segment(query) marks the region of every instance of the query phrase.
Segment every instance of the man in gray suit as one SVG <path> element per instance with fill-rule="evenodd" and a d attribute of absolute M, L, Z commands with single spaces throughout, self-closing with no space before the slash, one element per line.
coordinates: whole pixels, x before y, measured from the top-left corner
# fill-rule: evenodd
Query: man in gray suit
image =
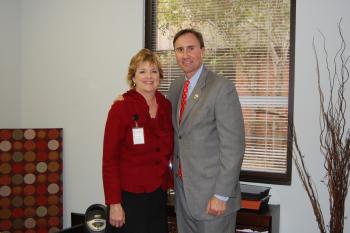
<path fill-rule="evenodd" d="M 175 209 L 177 217 L 178 233 L 234 233 L 236 214 L 240 207 L 240 198 L 239 176 L 245 148 L 244 126 L 241 107 L 236 90 L 232 82 L 208 70 L 203 63 L 205 49 L 202 34 L 192 29 L 185 29 L 178 32 L 173 39 L 173 44 L 178 65 L 185 72 L 185 77 L 177 78 L 171 85 L 167 97 L 171 101 L 173 114 L 172 118 L 175 131 L 174 139 L 175 145 L 174 151 L 173 168 L 175 182 Z M 189 80 L 189 85 L 185 87 L 185 96 L 183 97 L 185 80 Z"/>

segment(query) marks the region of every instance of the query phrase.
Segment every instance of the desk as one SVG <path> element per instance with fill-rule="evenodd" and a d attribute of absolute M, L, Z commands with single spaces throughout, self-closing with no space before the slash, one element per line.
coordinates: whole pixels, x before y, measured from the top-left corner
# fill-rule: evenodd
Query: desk
<path fill-rule="evenodd" d="M 247 210 L 243 210 L 238 211 L 237 215 L 236 224 L 236 229 L 250 229 L 260 231 L 267 231 L 270 233 L 279 233 L 280 205 L 267 205 L 269 206 L 259 212 Z M 168 204 L 168 219 L 169 233 L 177 233 L 176 222 L 176 216 L 174 211 L 174 207 L 172 204 Z M 71 225 L 75 226 L 84 222 L 84 218 L 85 218 L 84 214 L 78 213 L 71 213 Z M 75 232 L 80 232 L 79 230 Z"/>

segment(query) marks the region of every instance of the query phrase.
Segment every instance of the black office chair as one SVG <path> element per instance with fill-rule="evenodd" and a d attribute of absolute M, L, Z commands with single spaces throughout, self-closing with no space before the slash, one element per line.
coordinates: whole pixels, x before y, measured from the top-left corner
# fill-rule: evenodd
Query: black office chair
<path fill-rule="evenodd" d="M 94 204 L 90 206 L 86 209 L 84 222 L 62 230 L 58 232 L 60 233 L 106 233 L 108 232 L 107 227 L 107 218 L 108 216 L 107 207 L 101 204 Z"/>
<path fill-rule="evenodd" d="M 85 213 L 85 226 L 88 233 L 105 233 L 106 228 L 107 224 L 107 210 L 106 206 L 99 204 L 95 204 L 88 207 L 88 208 Z"/>

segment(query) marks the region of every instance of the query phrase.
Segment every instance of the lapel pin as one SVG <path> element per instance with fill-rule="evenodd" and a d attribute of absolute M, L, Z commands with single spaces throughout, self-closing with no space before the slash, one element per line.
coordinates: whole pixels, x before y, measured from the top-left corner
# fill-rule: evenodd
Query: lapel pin
<path fill-rule="evenodd" d="M 199 95 L 197 94 L 194 95 L 194 100 L 198 99 L 199 97 Z"/>

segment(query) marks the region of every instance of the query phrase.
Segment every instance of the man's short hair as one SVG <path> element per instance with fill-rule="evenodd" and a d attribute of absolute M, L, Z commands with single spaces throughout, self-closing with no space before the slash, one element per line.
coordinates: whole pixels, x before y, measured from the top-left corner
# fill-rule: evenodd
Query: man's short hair
<path fill-rule="evenodd" d="M 175 37 L 174 35 L 173 44 L 174 49 L 175 47 L 175 43 L 178 38 L 183 35 L 189 33 L 193 34 L 198 40 L 200 43 L 200 48 L 204 48 L 204 42 L 202 34 L 194 29 L 190 28 L 186 28 L 188 29 L 183 29 L 176 33 Z"/>

